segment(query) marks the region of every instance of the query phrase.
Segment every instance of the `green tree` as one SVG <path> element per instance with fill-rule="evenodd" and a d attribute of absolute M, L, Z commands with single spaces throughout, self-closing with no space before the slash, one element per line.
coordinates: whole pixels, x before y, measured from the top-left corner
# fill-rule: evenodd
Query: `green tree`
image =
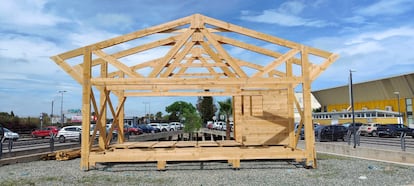
<path fill-rule="evenodd" d="M 224 101 L 220 102 L 218 102 L 220 106 L 220 110 L 219 111 L 220 113 L 225 115 L 226 117 L 226 140 L 230 140 L 230 132 L 231 128 L 229 118 L 232 113 L 232 102 L 231 98 L 229 98 Z"/>
<path fill-rule="evenodd" d="M 217 108 L 214 104 L 213 101 L 213 97 L 209 96 L 205 96 L 201 97 L 198 97 L 197 105 L 197 109 L 201 116 L 202 120 L 203 123 L 207 123 L 207 121 L 212 120 L 212 118 L 215 114 L 217 110 Z"/>
<path fill-rule="evenodd" d="M 185 108 L 186 109 L 183 109 L 184 128 L 184 131 L 190 133 L 192 133 L 200 129 L 202 125 L 202 121 L 200 116 L 195 110 L 191 111 Z"/>
<path fill-rule="evenodd" d="M 190 103 L 189 103 L 182 101 L 177 101 L 172 104 L 166 107 L 166 112 L 169 113 L 169 120 L 172 121 L 180 121 L 183 117 L 183 113 L 186 108 L 190 113 L 196 112 L 196 110 L 194 106 Z"/>
<path fill-rule="evenodd" d="M 163 116 L 162 112 L 157 112 L 155 116 L 156 121 L 157 120 L 159 120 L 163 119 L 163 118 L 162 114 Z"/>

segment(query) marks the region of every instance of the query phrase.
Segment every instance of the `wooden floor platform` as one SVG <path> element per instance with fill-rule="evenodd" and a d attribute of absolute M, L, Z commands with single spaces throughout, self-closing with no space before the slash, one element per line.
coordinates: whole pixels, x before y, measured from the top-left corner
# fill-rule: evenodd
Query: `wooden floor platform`
<path fill-rule="evenodd" d="M 306 151 L 302 149 L 295 149 L 282 145 L 272 145 L 274 146 L 263 145 L 247 146 L 232 140 L 224 140 L 222 141 L 160 141 L 138 142 L 127 142 L 120 144 L 113 144 L 107 150 L 99 152 L 91 152 L 89 156 L 90 166 L 93 167 L 98 163 L 109 162 L 157 162 L 157 168 L 161 170 L 165 169 L 166 162 L 172 161 L 199 161 L 222 160 L 226 160 L 235 168 L 240 168 L 240 160 L 265 159 L 287 159 L 304 160 Z"/>

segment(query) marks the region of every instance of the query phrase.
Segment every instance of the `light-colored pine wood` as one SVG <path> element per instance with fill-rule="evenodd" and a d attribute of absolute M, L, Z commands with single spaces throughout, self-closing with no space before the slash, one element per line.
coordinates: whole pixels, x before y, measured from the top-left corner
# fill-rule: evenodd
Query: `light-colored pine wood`
<path fill-rule="evenodd" d="M 90 140 L 90 128 L 91 104 L 90 106 L 91 100 L 91 94 L 92 86 L 90 81 L 91 77 L 91 69 L 92 53 L 91 48 L 87 47 L 83 50 L 84 55 L 83 72 L 82 91 L 83 89 L 82 96 L 82 124 L 81 145 L 81 161 L 80 166 L 82 170 L 89 170 L 89 156 L 91 149 L 89 144 Z"/>
<path fill-rule="evenodd" d="M 307 165 L 316 167 L 316 159 L 312 124 L 310 100 L 311 83 L 338 58 L 336 54 L 277 37 L 262 33 L 198 14 L 179 19 L 79 48 L 51 57 L 54 62 L 83 86 L 82 115 L 84 119 L 82 126 L 82 153 L 81 168 L 86 169 L 98 162 L 156 161 L 160 170 L 164 171 L 167 161 L 196 160 L 228 160 L 236 168 L 240 168 L 240 160 L 247 159 L 290 158 L 305 160 Z M 202 142 L 186 141 L 172 142 L 128 143 L 123 137 L 124 104 L 127 98 L 133 96 L 233 96 L 234 141 Z M 100 133 L 99 146 L 101 150 L 112 150 L 107 153 L 90 153 L 93 140 L 89 139 L 91 106 L 97 114 L 99 120 L 93 134 Z M 165 55 L 149 60 L 138 61 L 134 64 L 125 63 L 124 59 L 129 56 L 136 55 L 161 48 L 169 50 Z M 304 151 L 297 148 L 299 132 L 294 133 L 294 103 L 301 116 L 299 128 L 305 127 L 306 142 Z M 265 62 L 249 61 L 236 55 L 229 48 L 256 53 L 271 60 Z M 300 108 L 293 92 L 298 86 L 302 87 L 304 106 Z M 119 129 L 118 146 L 108 145 L 115 127 Z M 106 112 L 111 114 L 114 122 L 106 136 Z M 252 39 L 262 40 L 265 44 L 257 45 L 249 43 L 250 39 L 244 40 L 236 34 L 244 35 Z M 159 34 L 169 34 L 168 36 L 158 40 L 146 42 L 145 38 L 156 36 Z M 316 56 L 323 59 L 321 64 L 312 63 L 310 56 Z M 111 95 L 117 96 L 117 105 L 112 105 Z M 95 97 L 93 90 L 99 90 L 99 105 Z M 136 41 L 145 41 L 137 46 L 129 46 Z M 100 69 L 100 73 L 92 73 L 92 68 Z M 110 46 L 119 49 L 112 54 Z M 130 48 L 118 47 L 121 43 Z M 233 34 L 222 34 L 222 32 L 232 32 Z M 110 72 L 107 65 L 111 65 Z M 142 72 L 149 71 L 148 75 Z M 299 68 L 301 73 L 297 74 Z"/>

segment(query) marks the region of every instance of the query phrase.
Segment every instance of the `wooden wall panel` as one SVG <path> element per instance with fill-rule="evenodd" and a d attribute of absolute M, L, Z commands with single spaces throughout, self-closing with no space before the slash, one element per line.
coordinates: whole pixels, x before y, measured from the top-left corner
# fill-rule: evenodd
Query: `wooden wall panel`
<path fill-rule="evenodd" d="M 260 96 L 235 96 L 233 101 L 235 105 L 241 105 L 241 107 L 235 107 L 235 135 L 236 141 L 247 145 L 287 145 L 289 135 L 288 124 L 287 97 L 287 90 L 279 90 L 277 91 L 270 91 Z"/>

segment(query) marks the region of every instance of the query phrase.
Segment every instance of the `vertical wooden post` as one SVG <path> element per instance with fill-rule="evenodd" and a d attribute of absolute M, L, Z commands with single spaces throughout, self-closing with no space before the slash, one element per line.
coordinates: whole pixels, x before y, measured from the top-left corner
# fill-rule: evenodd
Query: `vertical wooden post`
<path fill-rule="evenodd" d="M 119 125 L 118 132 L 118 143 L 123 143 L 125 142 L 124 128 L 124 106 L 123 102 L 125 101 L 124 94 L 124 90 L 123 90 L 119 92 L 118 93 L 118 107 L 120 107 L 119 110 L 118 121 Z M 120 76 L 120 78 L 123 78 L 125 75 L 122 73 Z"/>
<path fill-rule="evenodd" d="M 105 149 L 106 135 L 106 129 L 107 107 L 107 103 L 105 102 L 107 94 L 109 94 L 109 93 L 104 87 L 101 91 L 100 89 L 100 108 L 102 107 L 104 108 L 102 113 L 99 113 L 102 115 L 101 120 L 101 125 L 99 133 L 99 148 L 101 149 Z M 105 61 L 101 63 L 101 76 L 102 78 L 106 78 L 108 73 L 108 63 Z"/>
<path fill-rule="evenodd" d="M 310 166 L 316 169 L 316 159 L 314 137 L 314 132 L 312 120 L 311 94 L 311 85 L 310 68 L 308 58 L 308 48 L 304 46 L 301 47 L 302 72 L 303 84 L 302 83 L 303 103 L 303 107 L 304 119 L 303 117 L 304 125 L 305 142 L 306 158 L 306 166 Z"/>
<path fill-rule="evenodd" d="M 293 84 L 289 84 L 288 86 L 287 95 L 287 99 L 288 119 L 288 126 L 287 128 L 289 132 L 289 146 L 292 147 L 296 147 L 295 133 L 294 128 L 294 108 L 293 103 L 294 105 L 295 94 Z M 289 59 L 286 63 L 286 74 L 288 78 L 292 78 L 293 76 L 292 63 Z M 297 108 L 298 111 L 301 108 Z"/>
<path fill-rule="evenodd" d="M 157 161 L 157 170 L 160 171 L 161 171 L 165 170 L 166 165 L 166 161 L 162 160 L 158 160 L 160 161 Z"/>
<path fill-rule="evenodd" d="M 238 169 L 236 170 L 240 169 L 240 159 L 236 159 L 232 160 L 232 165 L 233 169 Z"/>
<path fill-rule="evenodd" d="M 81 152 L 81 170 L 89 170 L 89 160 L 90 148 L 89 143 L 90 139 L 90 130 L 91 108 L 91 63 L 92 59 L 91 48 L 85 46 L 84 50 L 83 73 L 82 87 L 83 91 L 82 96 L 82 119 Z"/>

